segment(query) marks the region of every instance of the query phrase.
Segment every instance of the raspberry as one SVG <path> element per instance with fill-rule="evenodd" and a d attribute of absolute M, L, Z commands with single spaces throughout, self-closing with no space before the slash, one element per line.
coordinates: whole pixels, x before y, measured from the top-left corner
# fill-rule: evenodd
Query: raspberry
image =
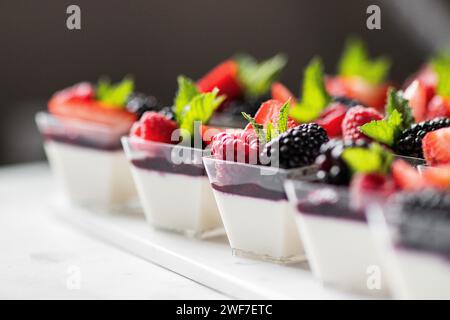
<path fill-rule="evenodd" d="M 253 131 L 240 131 L 236 132 L 222 132 L 214 136 L 212 140 L 211 148 L 212 155 L 219 159 L 224 160 L 254 164 L 258 163 L 259 141 Z"/>
<path fill-rule="evenodd" d="M 373 108 L 368 108 L 361 106 L 351 107 L 347 112 L 342 124 L 343 139 L 348 140 L 353 140 L 364 139 L 369 142 L 371 140 L 360 131 L 360 127 L 365 124 L 373 120 L 380 120 L 384 118 L 378 111 Z"/>
<path fill-rule="evenodd" d="M 174 143 L 171 138 L 172 132 L 178 128 L 178 126 L 176 122 L 167 118 L 163 115 L 156 112 L 145 112 L 141 118 L 139 122 L 135 123 L 131 131 L 131 135 L 137 136 L 145 140 L 166 143 Z"/>

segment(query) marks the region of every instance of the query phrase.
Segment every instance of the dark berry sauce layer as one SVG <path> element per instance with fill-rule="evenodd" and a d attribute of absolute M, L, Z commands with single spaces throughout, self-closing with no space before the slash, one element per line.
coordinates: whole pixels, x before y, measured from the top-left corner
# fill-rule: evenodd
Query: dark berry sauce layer
<path fill-rule="evenodd" d="M 103 144 L 91 140 L 81 136 L 75 135 L 69 135 L 50 133 L 43 133 L 43 137 L 45 141 L 53 141 L 57 142 L 71 145 L 81 147 L 93 149 L 104 151 L 112 151 L 110 152 L 122 150 L 122 146 L 121 145 L 120 140 L 114 141 L 113 143 Z"/>
<path fill-rule="evenodd" d="M 148 158 L 136 159 L 131 161 L 134 166 L 138 168 L 148 170 L 166 173 L 178 174 L 196 177 L 197 176 L 206 176 L 206 172 L 204 166 L 201 164 L 185 164 L 187 163 L 176 164 L 170 161 L 165 158 L 159 157 L 150 158 L 146 157 Z"/>
<path fill-rule="evenodd" d="M 278 201 L 287 200 L 285 192 L 274 190 L 269 189 L 265 188 L 260 185 L 253 183 L 242 184 L 234 185 L 221 185 L 212 183 L 212 187 L 216 190 L 222 192 L 230 194 L 244 196 L 254 198 L 267 200 Z"/>
<path fill-rule="evenodd" d="M 301 202 L 297 204 L 297 209 L 301 214 L 308 215 L 312 215 L 328 217 L 336 218 L 341 219 L 346 219 L 358 222 L 367 222 L 365 214 L 363 210 L 358 210 L 350 208 L 347 206 L 340 205 L 335 203 L 326 203 L 314 204 L 307 202 L 303 203 Z"/>

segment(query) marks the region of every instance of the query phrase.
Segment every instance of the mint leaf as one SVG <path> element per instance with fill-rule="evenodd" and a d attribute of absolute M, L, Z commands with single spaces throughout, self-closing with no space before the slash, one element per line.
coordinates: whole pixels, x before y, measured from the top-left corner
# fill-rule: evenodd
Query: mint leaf
<path fill-rule="evenodd" d="M 177 118 L 180 128 L 186 130 L 190 133 L 192 138 L 195 131 L 195 123 L 196 121 L 204 123 L 207 123 L 215 111 L 225 98 L 224 96 L 218 96 L 219 91 L 216 87 L 213 91 L 206 93 L 202 93 L 195 96 L 189 103 L 181 118 Z"/>
<path fill-rule="evenodd" d="M 409 105 L 408 100 L 403 98 L 403 92 L 395 90 L 394 88 L 390 88 L 388 94 L 387 104 L 386 109 L 387 114 L 392 114 L 394 110 L 397 110 L 401 116 L 402 122 L 400 126 L 401 130 L 405 130 L 414 124 L 415 122 L 411 107 Z"/>
<path fill-rule="evenodd" d="M 194 82 L 190 79 L 184 76 L 180 75 L 177 79 L 178 85 L 178 90 L 176 95 L 174 99 L 174 111 L 176 120 L 183 118 L 183 114 L 186 106 L 188 106 L 192 99 L 199 94 L 199 92 Z"/>
<path fill-rule="evenodd" d="M 304 71 L 303 86 L 302 93 L 303 93 L 301 102 L 299 103 L 290 110 L 290 115 L 298 121 L 303 123 L 312 121 L 318 118 L 323 109 L 327 106 L 331 99 L 325 88 L 324 79 L 323 65 L 320 59 L 316 57 L 312 60 Z"/>
<path fill-rule="evenodd" d="M 355 38 L 351 38 L 347 42 L 344 50 L 338 65 L 338 74 L 343 77 L 358 76 L 373 84 L 378 84 L 384 81 L 388 74 L 391 64 L 390 60 L 385 57 L 381 57 L 374 59 L 370 59 L 368 51 L 364 43 L 360 40 Z"/>
<path fill-rule="evenodd" d="M 445 97 L 450 97 L 450 53 L 442 53 L 436 57 L 432 59 L 431 64 L 433 69 L 437 75 L 438 80 L 437 91 L 438 95 Z"/>
<path fill-rule="evenodd" d="M 265 141 L 268 142 L 270 141 L 279 135 L 279 131 L 276 130 L 272 124 L 272 123 L 269 122 L 266 127 L 266 132 Z"/>
<path fill-rule="evenodd" d="M 287 101 L 281 108 L 278 116 L 277 127 L 278 132 L 281 133 L 285 132 L 288 128 L 288 124 L 289 111 L 290 101 Z"/>
<path fill-rule="evenodd" d="M 390 115 L 386 119 L 380 120 L 374 120 L 361 126 L 360 129 L 364 134 L 374 140 L 389 146 L 393 146 L 397 137 L 401 132 L 402 122 L 402 115 L 395 108 Z"/>
<path fill-rule="evenodd" d="M 266 133 L 265 133 L 263 125 L 260 124 L 255 121 L 255 119 L 248 114 L 244 112 L 242 112 L 243 117 L 251 124 L 260 142 L 263 143 L 270 141 L 271 140 L 266 140 Z M 270 132 L 269 136 L 271 134 Z"/>
<path fill-rule="evenodd" d="M 343 159 L 350 168 L 353 173 L 387 173 L 393 160 L 393 155 L 387 151 L 377 143 L 372 143 L 369 148 L 355 147 L 349 148 L 344 150 L 342 156 Z"/>
<path fill-rule="evenodd" d="M 134 83 L 132 78 L 127 76 L 120 82 L 116 84 L 111 84 L 109 78 L 100 78 L 97 84 L 96 89 L 95 95 L 97 100 L 112 108 L 124 108 L 126 101 L 128 97 L 134 90 Z"/>
<path fill-rule="evenodd" d="M 252 56 L 245 54 L 239 54 L 235 59 L 239 66 L 238 77 L 244 89 L 246 97 L 258 97 L 268 92 L 272 83 L 277 80 L 282 70 L 285 66 L 287 62 L 287 58 L 282 54 L 278 54 L 271 58 L 259 63 Z"/>

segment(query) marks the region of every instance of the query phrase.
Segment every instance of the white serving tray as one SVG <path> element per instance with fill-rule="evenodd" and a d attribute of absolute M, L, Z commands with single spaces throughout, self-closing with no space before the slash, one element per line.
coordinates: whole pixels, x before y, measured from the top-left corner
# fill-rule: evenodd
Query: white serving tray
<path fill-rule="evenodd" d="M 86 209 L 72 207 L 61 201 L 55 201 L 51 205 L 57 216 L 93 235 L 107 241 L 113 245 L 192 280 L 225 294 L 232 298 L 245 299 L 363 299 L 367 297 L 352 294 L 333 288 L 324 287 L 313 277 L 306 262 L 287 265 L 281 265 L 232 256 L 226 237 L 222 236 L 208 240 L 200 240 L 186 237 L 182 235 L 153 229 L 145 220 L 143 215 L 104 214 L 92 212 Z"/>

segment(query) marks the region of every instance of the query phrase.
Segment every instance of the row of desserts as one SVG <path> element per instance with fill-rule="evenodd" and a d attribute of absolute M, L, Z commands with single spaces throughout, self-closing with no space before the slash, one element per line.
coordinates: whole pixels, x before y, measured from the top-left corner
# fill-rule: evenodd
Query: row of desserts
<path fill-rule="evenodd" d="M 347 47 L 341 60 L 339 76 L 324 78 L 321 61 L 315 58 L 305 70 L 301 102 L 297 100 L 281 83 L 271 83 L 285 63 L 281 55 L 260 64 L 246 56 L 224 62 L 195 83 L 184 77 L 178 78 L 179 88 L 172 108 L 160 111 L 158 106 L 141 107 L 155 100 L 141 95 L 130 95 L 132 84 L 128 79 L 116 86 L 103 81 L 95 87 L 84 84 L 76 86 L 55 95 L 48 105 L 53 116 L 39 114 L 38 122 L 46 140 L 46 150 L 53 168 L 60 176 L 76 202 L 122 202 L 133 193 L 133 184 L 127 183 L 127 165 L 120 148 L 119 137 L 126 134 L 132 122 L 140 117 L 131 130 L 130 136 L 122 139 L 140 199 L 147 218 L 154 226 L 199 235 L 217 228 L 223 224 L 234 253 L 278 261 L 294 261 L 306 254 L 314 273 L 323 281 L 367 290 L 366 273 L 368 266 L 382 266 L 370 235 L 364 212 L 373 199 L 384 200 L 394 194 L 425 188 L 441 189 L 449 186 L 447 167 L 422 167 L 422 175 L 403 160 L 393 161 L 392 150 L 405 156 L 406 161 L 421 164 L 421 160 L 410 158 L 424 155 L 430 165 L 435 166 L 448 163 L 448 133 L 444 128 L 450 125 L 449 119 L 434 117 L 447 115 L 445 88 L 446 57 L 438 57 L 411 81 L 404 93 L 389 90 L 385 113 L 384 108 L 388 86 L 383 83 L 389 65 L 384 58 L 371 60 L 361 42 L 353 41 Z M 239 105 L 249 123 L 244 130 L 225 130 L 204 125 L 218 109 L 226 110 Z M 245 102 L 262 95 L 270 89 L 273 99 L 264 102 L 256 113 L 246 109 Z M 288 202 L 284 186 L 287 180 L 301 180 L 287 184 L 288 194 L 300 214 L 295 214 Z M 126 95 L 128 111 L 118 107 Z M 446 199 L 448 194 L 435 191 L 432 195 Z M 95 129 L 86 124 L 95 117 Z M 436 208 L 422 208 L 425 215 Z M 111 126 L 118 130 L 112 138 Z M 442 102 L 440 109 L 436 107 L 438 98 Z"/>

